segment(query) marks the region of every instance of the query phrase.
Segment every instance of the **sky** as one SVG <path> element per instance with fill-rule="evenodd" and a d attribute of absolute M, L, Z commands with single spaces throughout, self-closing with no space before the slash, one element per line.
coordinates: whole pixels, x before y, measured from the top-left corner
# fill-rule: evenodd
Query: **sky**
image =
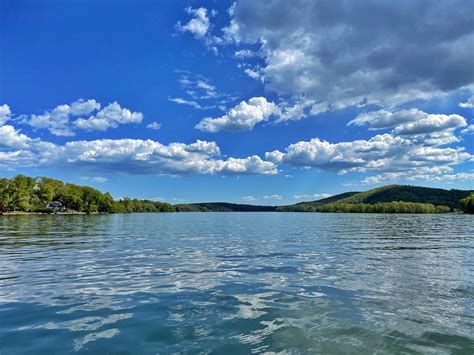
<path fill-rule="evenodd" d="M 167 201 L 172 203 L 214 201 L 274 205 L 318 199 L 346 191 L 361 191 L 388 184 L 403 184 L 474 190 L 474 2 L 461 0 L 341 1 L 312 0 L 232 1 L 119 0 L 0 0 L 0 175 L 10 177 L 20 174 L 51 177 L 108 191 L 116 198 L 125 196 Z"/>

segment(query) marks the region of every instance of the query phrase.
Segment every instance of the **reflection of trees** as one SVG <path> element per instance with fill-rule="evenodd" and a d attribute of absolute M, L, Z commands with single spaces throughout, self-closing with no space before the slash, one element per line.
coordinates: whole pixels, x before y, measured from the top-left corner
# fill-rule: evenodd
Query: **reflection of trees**
<path fill-rule="evenodd" d="M 82 244 L 95 235 L 95 229 L 98 224 L 106 228 L 111 221 L 107 216 L 101 215 L 33 215 L 9 215 L 0 217 L 0 246 L 2 249 L 23 247 L 28 246 L 46 247 L 53 246 L 67 248 Z M 75 237 L 81 237 L 81 239 L 75 239 Z"/>

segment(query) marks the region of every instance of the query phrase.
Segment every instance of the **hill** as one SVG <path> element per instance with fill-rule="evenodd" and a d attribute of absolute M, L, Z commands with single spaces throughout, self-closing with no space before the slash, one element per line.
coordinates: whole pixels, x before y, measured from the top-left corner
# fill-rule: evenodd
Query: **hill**
<path fill-rule="evenodd" d="M 331 196 L 326 198 L 310 202 L 301 202 L 294 205 L 295 206 L 304 205 L 309 203 L 313 204 L 317 204 L 319 205 L 331 203 L 336 202 L 343 199 L 361 193 L 359 192 L 346 192 L 340 194 Z"/>
<path fill-rule="evenodd" d="M 174 206 L 177 212 L 267 212 L 276 211 L 276 206 L 263 206 L 244 204 L 237 204 L 221 202 L 216 202 L 212 203 L 202 203 L 180 204 Z"/>
<path fill-rule="evenodd" d="M 453 189 L 449 190 L 416 186 L 402 185 L 389 185 L 362 192 L 352 192 L 344 193 L 320 200 L 308 202 L 304 202 L 293 205 L 279 207 L 279 211 L 320 211 L 323 206 L 337 207 L 344 205 L 369 205 L 384 204 L 390 208 L 395 207 L 394 203 L 402 202 L 414 204 L 423 204 L 437 206 L 445 206 L 452 210 L 460 209 L 460 200 L 469 196 L 472 191 L 460 190 Z M 410 205 L 410 208 L 415 206 Z"/>

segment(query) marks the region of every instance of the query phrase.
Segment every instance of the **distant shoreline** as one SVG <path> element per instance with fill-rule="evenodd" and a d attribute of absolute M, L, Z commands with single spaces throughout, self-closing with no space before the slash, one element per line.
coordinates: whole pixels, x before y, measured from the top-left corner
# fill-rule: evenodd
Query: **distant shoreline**
<path fill-rule="evenodd" d="M 161 212 L 128 212 L 106 213 L 102 213 L 94 212 L 90 213 L 80 212 L 60 212 L 56 213 L 34 212 L 8 212 L 0 213 L 0 218 L 3 216 L 71 216 L 79 215 L 81 216 L 116 215 L 146 214 L 164 214 L 201 213 L 298 213 L 309 214 L 313 213 L 324 214 L 382 214 L 390 215 L 397 214 L 414 214 L 418 215 L 425 214 L 423 215 L 456 214 L 465 214 L 461 211 L 453 211 L 440 213 L 438 212 L 365 212 L 353 212 L 331 211 L 287 211 L 283 210 L 263 211 L 227 211 L 209 210 L 207 211 L 183 211 Z"/>
<path fill-rule="evenodd" d="M 83 212 L 61 212 L 53 213 L 55 212 L 50 213 L 44 212 L 28 212 L 18 211 L 16 212 L 6 212 L 0 213 L 0 216 L 14 216 L 19 215 L 17 216 L 24 215 L 87 215 L 87 213 Z M 102 213 L 92 212 L 94 213 L 90 213 L 90 215 L 95 214 L 93 215 L 106 214 L 108 213 Z"/>
<path fill-rule="evenodd" d="M 412 213 L 416 214 L 449 213 L 463 210 L 467 213 L 474 213 L 474 190 L 449 190 L 407 185 L 388 185 L 365 191 L 354 191 L 342 193 L 317 200 L 278 206 L 269 206 L 222 202 L 211 202 L 172 204 L 153 200 L 124 198 L 114 200 L 111 194 L 102 192 L 91 187 L 71 184 L 45 177 L 32 178 L 22 175 L 9 179 L 0 177 L 0 211 L 7 215 L 40 215 L 47 214 L 70 215 L 132 213 L 205 212 L 274 212 L 369 213 Z"/>

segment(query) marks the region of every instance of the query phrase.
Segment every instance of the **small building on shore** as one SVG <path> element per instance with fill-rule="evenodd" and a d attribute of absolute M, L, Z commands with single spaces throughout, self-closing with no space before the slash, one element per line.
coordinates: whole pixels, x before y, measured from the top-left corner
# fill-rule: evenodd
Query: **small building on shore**
<path fill-rule="evenodd" d="M 46 208 L 53 210 L 53 212 L 61 212 L 65 211 L 65 207 L 58 201 L 50 201 L 46 206 Z"/>

